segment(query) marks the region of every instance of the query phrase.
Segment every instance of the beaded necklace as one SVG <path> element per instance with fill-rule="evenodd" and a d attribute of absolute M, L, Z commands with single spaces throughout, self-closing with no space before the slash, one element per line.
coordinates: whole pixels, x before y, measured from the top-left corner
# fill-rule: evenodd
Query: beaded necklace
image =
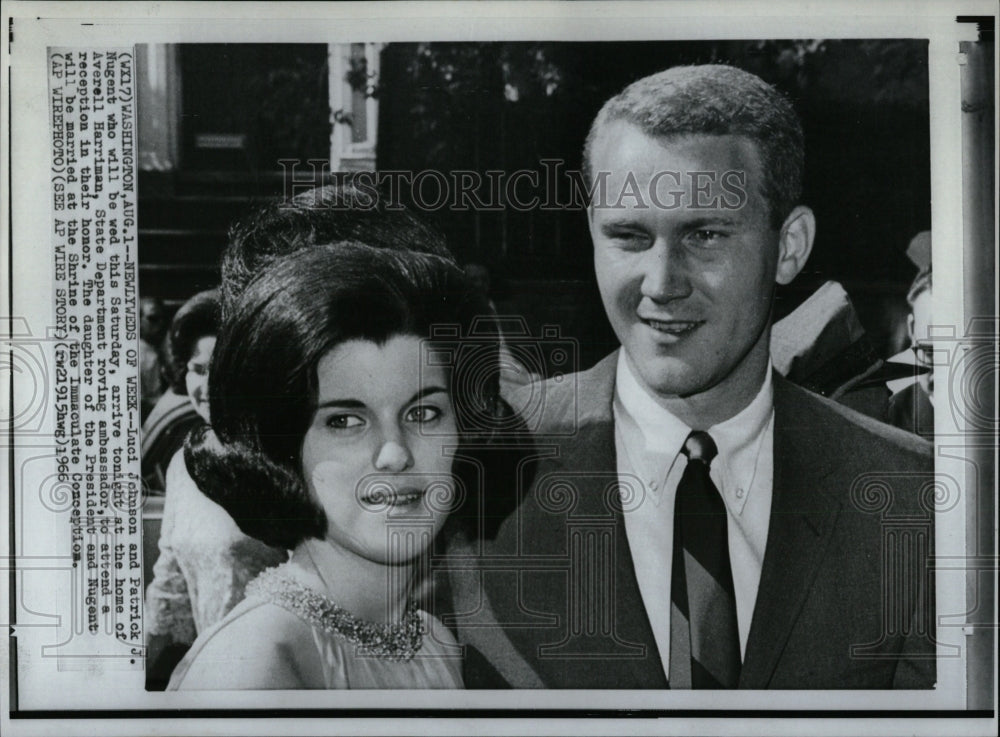
<path fill-rule="evenodd" d="M 422 645 L 424 629 L 415 601 L 409 600 L 403 618 L 397 623 L 380 624 L 360 619 L 325 596 L 304 585 L 282 574 L 279 567 L 266 570 L 246 586 L 246 595 L 264 599 L 290 611 L 309 623 L 358 646 L 363 654 L 395 661 L 407 661 L 413 658 Z"/>

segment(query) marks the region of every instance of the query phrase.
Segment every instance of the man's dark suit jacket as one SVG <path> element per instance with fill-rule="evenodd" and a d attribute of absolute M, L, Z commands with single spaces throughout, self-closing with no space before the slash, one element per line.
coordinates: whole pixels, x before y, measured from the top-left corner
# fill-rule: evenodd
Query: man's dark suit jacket
<path fill-rule="evenodd" d="M 934 436 L 934 408 L 927 393 L 918 382 L 914 382 L 891 397 L 888 404 L 887 415 L 887 423 L 932 441 Z"/>
<path fill-rule="evenodd" d="M 935 683 L 933 582 L 927 571 L 933 543 L 933 464 L 930 444 L 803 390 L 774 375 L 774 469 L 772 509 L 762 573 L 740 680 L 741 689 L 857 689 L 930 688 Z M 465 680 L 468 688 L 669 688 L 637 584 L 623 522 L 622 505 L 642 503 L 639 495 L 618 484 L 612 404 L 617 352 L 588 371 L 534 387 L 542 415 L 525 419 L 535 427 L 537 470 L 524 487 L 518 508 L 503 522 L 494 540 L 452 544 L 447 560 L 453 612 L 444 617 L 465 646 Z"/>

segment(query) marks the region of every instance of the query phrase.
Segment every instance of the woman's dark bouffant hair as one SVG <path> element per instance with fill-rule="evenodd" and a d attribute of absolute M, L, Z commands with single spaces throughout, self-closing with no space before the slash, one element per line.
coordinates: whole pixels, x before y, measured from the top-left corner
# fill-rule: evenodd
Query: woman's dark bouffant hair
<path fill-rule="evenodd" d="M 197 293 L 181 306 L 175 314 L 170 326 L 167 339 L 167 349 L 169 357 L 169 382 L 172 390 L 182 396 L 187 393 L 186 384 L 187 365 L 191 358 L 197 341 L 204 336 L 216 336 L 220 328 L 221 316 L 221 300 L 219 290 L 214 289 Z"/>
<path fill-rule="evenodd" d="M 185 450 L 186 463 L 199 488 L 228 512 L 246 534 L 272 545 L 290 549 L 309 537 L 324 538 L 328 526 L 323 510 L 310 498 L 301 471 L 300 447 L 315 410 L 318 360 L 339 344 L 354 339 L 383 343 L 397 334 L 431 338 L 433 328 L 454 349 L 490 312 L 488 302 L 453 262 L 435 255 L 375 248 L 357 243 L 343 242 L 308 248 L 274 262 L 253 280 L 227 313 L 213 355 L 209 384 L 211 427 L 192 433 Z M 451 393 L 462 438 L 488 431 L 502 404 L 499 399 L 499 342 L 495 332 L 474 338 L 474 350 L 451 350 Z"/>
<path fill-rule="evenodd" d="M 416 251 L 438 255 L 451 261 L 453 257 L 445 244 L 443 236 L 415 217 L 401 205 L 371 189 L 361 189 L 348 181 L 305 191 L 290 199 L 272 202 L 256 209 L 232 225 L 229 234 L 229 242 L 222 260 L 222 311 L 227 314 L 243 290 L 269 264 L 294 252 L 320 244 L 347 241 L 358 241 L 374 247 L 399 251 Z"/>

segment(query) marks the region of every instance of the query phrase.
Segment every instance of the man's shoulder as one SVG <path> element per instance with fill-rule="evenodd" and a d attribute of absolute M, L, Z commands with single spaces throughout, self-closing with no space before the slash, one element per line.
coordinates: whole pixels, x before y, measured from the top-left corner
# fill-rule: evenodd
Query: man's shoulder
<path fill-rule="evenodd" d="M 934 408 L 928 395 L 918 382 L 914 382 L 891 396 L 887 406 L 887 421 L 894 426 L 916 433 L 933 435 L 933 424 Z"/>
<path fill-rule="evenodd" d="M 882 468 L 895 467 L 919 470 L 933 466 L 933 444 L 913 434 L 874 419 L 836 402 L 797 386 L 785 379 L 775 377 L 775 432 L 795 433 L 802 442 L 812 441 L 836 448 L 836 458 L 855 459 L 863 463 L 873 463 Z"/>
<path fill-rule="evenodd" d="M 510 395 L 510 403 L 521 415 L 534 433 L 543 435 L 576 428 L 582 424 L 610 420 L 618 355 L 616 350 L 589 369 L 555 376 L 519 388 Z"/>

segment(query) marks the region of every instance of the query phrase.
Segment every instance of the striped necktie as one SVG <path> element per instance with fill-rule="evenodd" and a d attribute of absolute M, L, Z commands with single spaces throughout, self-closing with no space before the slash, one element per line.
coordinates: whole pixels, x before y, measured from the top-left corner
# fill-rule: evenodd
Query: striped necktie
<path fill-rule="evenodd" d="M 681 449 L 688 461 L 677 490 L 675 507 L 671 601 L 671 631 L 669 665 L 670 688 L 736 688 L 739 679 L 741 658 L 735 596 L 728 548 L 726 506 L 709 474 L 709 465 L 718 452 L 713 439 L 706 432 L 692 431 Z"/>

